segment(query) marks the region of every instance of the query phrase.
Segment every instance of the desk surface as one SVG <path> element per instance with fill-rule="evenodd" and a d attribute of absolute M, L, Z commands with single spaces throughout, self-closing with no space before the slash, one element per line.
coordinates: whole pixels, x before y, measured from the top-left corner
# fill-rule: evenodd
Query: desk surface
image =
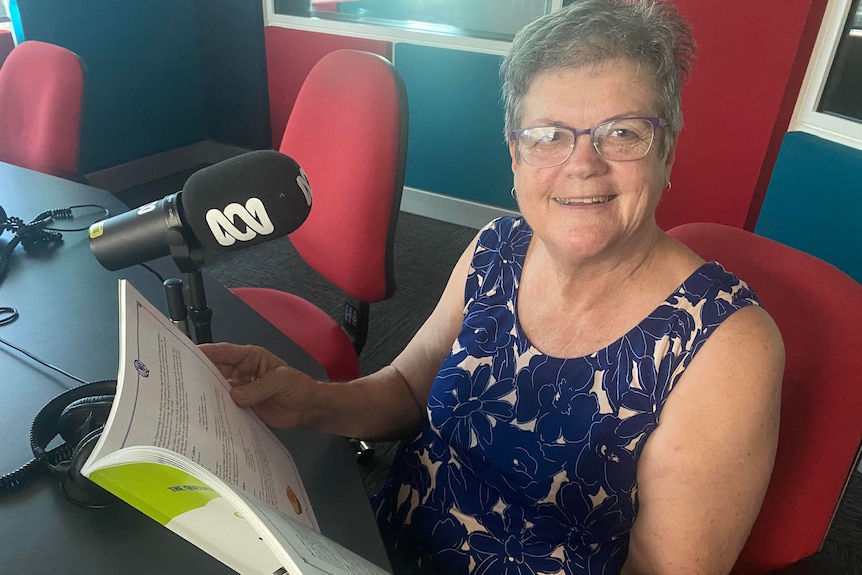
<path fill-rule="evenodd" d="M 14 306 L 21 315 L 14 323 L 0 327 L 1 338 L 86 381 L 116 378 L 119 357 L 117 283 L 123 277 L 164 312 L 164 291 L 159 278 L 140 265 L 113 273 L 102 268 L 90 251 L 86 231 L 64 233 L 64 243 L 41 254 L 27 253 L 19 245 L 12 255 L 8 273 L 0 285 L 0 306 Z M 98 510 L 81 509 L 65 500 L 55 478 L 46 476 L 18 493 L 0 496 L 0 571 L 7 573 L 110 573 L 141 574 L 230 573 L 234 572 L 129 506 Z M 352 450 L 344 438 L 299 432 L 277 432 L 296 459 L 323 533 L 382 566 L 389 567 L 365 494 Z M 33 457 L 28 443 L 32 419 L 45 403 L 77 382 L 40 365 L 20 352 L 0 343 L 0 432 L 0 474 L 7 474 Z M 42 211 L 84 204 L 103 204 L 114 216 L 127 208 L 109 192 L 0 163 L 0 204 L 8 214 L 29 221 Z M 325 372 L 299 348 L 205 273 L 206 298 L 213 311 L 213 340 L 260 344 L 317 378 Z M 180 277 L 169 257 L 151 264 L 165 277 Z M 57 227 L 84 227 L 99 217 L 96 209 L 93 216 L 58 222 Z M 0 234 L 0 247 L 10 241 L 11 233 Z"/>

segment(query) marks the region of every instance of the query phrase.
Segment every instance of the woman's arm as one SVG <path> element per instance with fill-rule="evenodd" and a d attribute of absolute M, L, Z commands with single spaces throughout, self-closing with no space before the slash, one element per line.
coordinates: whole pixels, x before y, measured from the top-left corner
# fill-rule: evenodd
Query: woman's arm
<path fill-rule="evenodd" d="M 236 404 L 252 407 L 265 423 L 274 427 L 311 429 L 351 437 L 370 439 L 386 439 L 406 437 L 419 427 L 425 416 L 425 408 L 432 383 L 441 364 L 458 334 L 463 317 L 465 282 L 476 242 L 475 238 L 460 257 L 434 310 L 406 347 L 391 365 L 372 374 L 350 382 L 317 382 L 260 347 L 219 343 L 200 346 L 233 386 L 231 393 Z"/>
<path fill-rule="evenodd" d="M 706 575 L 729 573 L 742 548 L 759 511 L 772 470 L 778 436 L 781 380 L 784 366 L 784 348 L 777 326 L 762 308 L 751 306 L 734 313 L 712 334 L 692 361 L 668 398 L 658 426 L 648 439 L 638 463 L 638 487 L 639 511 L 630 535 L 629 554 L 622 573 L 626 575 Z"/>

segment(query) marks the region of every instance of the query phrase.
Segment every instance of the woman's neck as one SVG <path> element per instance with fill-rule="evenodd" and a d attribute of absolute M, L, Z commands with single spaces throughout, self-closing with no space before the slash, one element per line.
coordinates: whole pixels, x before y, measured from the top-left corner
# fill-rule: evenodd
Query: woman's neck
<path fill-rule="evenodd" d="M 572 257 L 550 246 L 534 235 L 528 250 L 525 267 L 533 265 L 539 268 L 548 288 L 567 298 L 572 297 L 582 301 L 592 299 L 591 294 L 595 294 L 605 297 L 612 296 L 615 292 L 628 293 L 632 286 L 641 285 L 645 278 L 651 277 L 650 273 L 656 260 L 656 256 L 664 244 L 664 233 L 654 224 L 635 237 L 610 247 L 601 253 L 588 257 Z"/>

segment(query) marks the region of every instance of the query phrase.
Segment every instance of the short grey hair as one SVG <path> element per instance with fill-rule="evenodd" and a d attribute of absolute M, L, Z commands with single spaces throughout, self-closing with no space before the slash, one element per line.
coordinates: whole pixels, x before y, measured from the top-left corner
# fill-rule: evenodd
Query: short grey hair
<path fill-rule="evenodd" d="M 549 71 L 597 65 L 609 60 L 623 58 L 633 61 L 652 73 L 655 80 L 658 112 L 669 124 L 660 134 L 661 153 L 665 153 L 676 140 L 682 128 L 681 88 L 690 71 L 695 46 L 690 27 L 672 4 L 657 0 L 575 0 L 573 4 L 536 19 L 517 32 L 501 66 L 502 97 L 505 108 L 505 135 L 507 143 L 511 141 L 513 131 L 520 128 L 523 99 L 536 76 Z"/>

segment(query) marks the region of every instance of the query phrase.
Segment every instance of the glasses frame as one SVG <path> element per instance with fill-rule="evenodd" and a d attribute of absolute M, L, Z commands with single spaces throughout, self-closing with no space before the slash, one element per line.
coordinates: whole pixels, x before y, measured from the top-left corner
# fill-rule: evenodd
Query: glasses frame
<path fill-rule="evenodd" d="M 560 125 L 534 126 L 519 129 L 512 132 L 512 137 L 519 155 L 528 164 L 537 168 L 548 168 L 560 165 L 568 161 L 580 136 L 589 134 L 592 146 L 598 155 L 606 161 L 619 162 L 637 161 L 646 156 L 652 148 L 655 138 L 656 129 L 668 126 L 668 122 L 658 117 L 647 117 L 635 116 L 610 119 L 602 122 L 591 128 L 583 129 L 578 129 Z M 643 154 L 639 157 L 621 160 L 608 158 L 602 154 L 595 139 L 595 131 L 599 128 L 608 124 L 626 120 L 646 120 L 652 125 L 652 134 L 649 144 Z M 545 127 L 549 127 L 570 132 L 573 136 L 573 141 L 565 158 L 555 164 L 537 166 L 529 162 L 521 150 L 520 136 L 525 131 Z"/>

